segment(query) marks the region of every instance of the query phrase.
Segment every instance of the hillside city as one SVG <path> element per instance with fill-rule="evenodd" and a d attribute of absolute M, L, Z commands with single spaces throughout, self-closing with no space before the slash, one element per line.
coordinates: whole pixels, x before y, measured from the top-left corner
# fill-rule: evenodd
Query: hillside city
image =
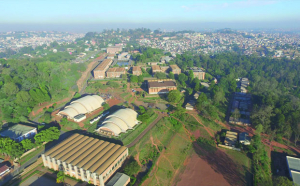
<path fill-rule="evenodd" d="M 99 32 L 76 33 L 48 31 L 0 32 L 0 186 L 54 185 L 99 186 L 175 185 L 179 186 L 196 185 L 211 186 L 250 185 L 261 186 L 272 185 L 276 186 L 300 184 L 300 149 L 299 145 L 300 127 L 300 65 L 300 44 L 299 33 L 280 31 L 273 32 L 257 31 L 240 31 L 227 28 L 213 31 L 199 32 L 188 30 L 167 32 L 156 29 L 139 28 L 135 29 L 105 29 Z"/>
<path fill-rule="evenodd" d="M 276 32 L 269 33 L 264 31 L 258 32 L 237 31 L 229 29 L 224 29 L 211 32 L 198 32 L 190 31 L 186 33 L 166 32 L 162 32 L 156 29 L 153 33 L 146 29 L 144 32 L 133 37 L 127 36 L 130 30 L 108 31 L 102 34 L 99 34 L 98 37 L 103 39 L 103 46 L 105 46 L 105 42 L 109 42 L 110 39 L 114 38 L 124 44 L 128 42 L 137 44 L 141 46 L 156 48 L 175 54 L 181 54 L 187 51 L 192 51 L 197 53 L 212 54 L 231 51 L 237 52 L 246 55 L 255 55 L 263 57 L 267 56 L 275 58 L 285 57 L 289 59 L 294 59 L 299 57 L 299 45 L 300 41 L 299 34 L 294 33 Z M 59 43 L 73 43 L 77 38 L 81 38 L 85 34 L 72 34 L 65 32 L 45 32 L 10 32 L 0 33 L 0 53 L 7 53 L 9 49 L 18 52 L 23 47 L 30 47 L 34 48 L 39 46 L 48 45 L 55 41 Z M 109 35 L 109 39 L 105 37 Z M 96 43 L 91 42 L 92 45 Z"/>

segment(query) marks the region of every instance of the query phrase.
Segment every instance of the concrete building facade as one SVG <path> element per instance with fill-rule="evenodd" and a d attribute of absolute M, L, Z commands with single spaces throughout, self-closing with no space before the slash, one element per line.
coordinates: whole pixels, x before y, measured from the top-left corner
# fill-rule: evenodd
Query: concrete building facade
<path fill-rule="evenodd" d="M 192 70 L 195 78 L 198 78 L 200 80 L 204 80 L 205 78 L 205 73 L 202 69 L 197 67 L 194 67 L 189 69 Z"/>
<path fill-rule="evenodd" d="M 110 46 L 112 47 L 107 47 L 106 51 L 107 49 L 107 53 L 114 54 L 115 54 L 122 51 L 122 46 Z"/>
<path fill-rule="evenodd" d="M 175 64 L 176 65 L 170 65 L 171 70 L 174 75 L 179 75 L 181 73 L 181 69 Z"/>
<path fill-rule="evenodd" d="M 165 94 L 172 90 L 176 90 L 177 89 L 176 85 L 176 81 L 171 79 L 163 79 L 161 80 L 148 80 L 147 85 L 148 83 L 148 93 L 151 94 Z"/>
<path fill-rule="evenodd" d="M 95 79 L 104 79 L 105 77 L 105 73 L 113 61 L 112 59 L 106 59 L 98 65 L 93 71 L 93 74 Z"/>
<path fill-rule="evenodd" d="M 121 77 L 122 74 L 126 74 L 126 69 L 122 67 L 114 67 L 116 68 L 111 68 L 107 70 L 106 75 L 107 78 L 117 78 Z"/>
<path fill-rule="evenodd" d="M 78 134 L 74 134 L 42 155 L 43 162 L 44 166 L 53 169 L 57 171 L 64 171 L 65 174 L 69 175 L 86 182 L 90 182 L 95 185 L 100 186 L 104 186 L 109 179 L 121 166 L 128 155 L 128 149 L 127 147 L 108 142 L 94 138 Z"/>
<path fill-rule="evenodd" d="M 133 66 L 132 69 L 132 74 L 137 76 L 142 75 L 142 71 L 140 67 L 138 66 Z"/>

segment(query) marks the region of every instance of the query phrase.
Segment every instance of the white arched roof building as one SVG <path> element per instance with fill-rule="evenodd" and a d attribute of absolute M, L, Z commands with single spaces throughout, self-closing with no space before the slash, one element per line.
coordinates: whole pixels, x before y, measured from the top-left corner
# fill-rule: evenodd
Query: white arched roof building
<path fill-rule="evenodd" d="M 104 133 L 108 133 L 115 136 L 118 136 L 120 133 L 125 132 L 129 129 L 131 129 L 136 125 L 138 124 L 137 116 L 138 114 L 134 110 L 127 108 L 123 109 L 120 109 L 107 117 L 100 127 L 97 130 L 100 132 Z"/>
<path fill-rule="evenodd" d="M 71 104 L 65 107 L 64 110 L 62 110 L 57 114 L 62 116 L 66 116 L 70 119 L 73 119 L 76 115 L 89 113 L 101 107 L 104 102 L 104 101 L 100 96 L 96 95 L 89 95 L 76 100 L 71 102 Z"/>

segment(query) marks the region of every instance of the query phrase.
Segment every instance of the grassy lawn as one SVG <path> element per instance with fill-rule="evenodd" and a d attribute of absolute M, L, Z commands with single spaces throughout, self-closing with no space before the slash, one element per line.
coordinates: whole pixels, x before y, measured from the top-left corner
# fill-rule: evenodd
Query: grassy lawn
<path fill-rule="evenodd" d="M 213 121 L 201 116 L 199 116 L 200 119 L 205 126 L 208 127 L 214 131 L 219 131 L 224 128 L 222 126 L 218 124 Z"/>
<path fill-rule="evenodd" d="M 153 165 L 153 174 L 149 174 L 148 185 L 170 185 L 173 178 L 177 169 L 181 169 L 183 167 L 183 163 L 186 158 L 191 151 L 192 145 L 188 139 L 184 130 L 182 126 L 176 130 L 170 122 L 166 116 L 160 120 L 135 146 L 129 149 L 130 155 L 135 156 L 139 152 L 139 160 L 142 164 L 147 162 L 153 159 L 149 158 L 149 151 L 154 151 L 150 149 L 156 149 L 156 144 L 160 151 L 157 157 L 161 159 L 160 160 L 157 165 Z M 163 150 L 165 154 L 160 158 L 162 152 Z"/>
<path fill-rule="evenodd" d="M 149 125 L 151 123 L 156 119 L 158 115 L 156 113 L 148 119 L 149 120 L 145 122 L 141 124 L 140 124 L 132 130 L 122 134 L 117 139 L 121 140 L 123 143 L 123 145 L 127 145 L 129 144 L 141 134 L 139 133 L 142 133 Z"/>
<path fill-rule="evenodd" d="M 26 155 L 20 159 L 20 163 L 21 165 L 28 161 L 39 153 L 43 151 L 45 148 L 44 144 L 43 146 L 42 144 L 38 149 Z"/>
<path fill-rule="evenodd" d="M 181 168 L 186 158 L 189 154 L 191 150 L 192 145 L 187 139 L 182 137 L 182 136 L 186 136 L 183 128 L 181 128 L 173 137 L 169 134 L 170 139 L 163 156 L 159 162 L 157 166 L 157 171 L 154 175 L 149 177 L 150 181 L 149 185 L 171 185 L 172 180 L 175 175 L 176 170 Z"/>

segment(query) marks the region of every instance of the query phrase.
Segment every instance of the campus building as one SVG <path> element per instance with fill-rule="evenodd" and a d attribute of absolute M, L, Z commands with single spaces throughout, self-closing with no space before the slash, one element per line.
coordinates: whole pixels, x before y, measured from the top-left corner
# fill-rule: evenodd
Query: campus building
<path fill-rule="evenodd" d="M 286 156 L 287 163 L 289 172 L 289 174 L 295 184 L 296 185 L 300 185 L 300 159 L 298 158 L 293 157 L 289 156 Z"/>
<path fill-rule="evenodd" d="M 140 67 L 138 66 L 133 66 L 132 69 L 132 74 L 137 76 L 142 75 L 142 71 Z"/>
<path fill-rule="evenodd" d="M 122 74 L 126 74 L 126 69 L 123 67 L 113 67 L 115 68 L 111 68 L 107 70 L 106 75 L 107 78 L 117 78 L 121 77 Z"/>
<path fill-rule="evenodd" d="M 170 65 L 171 70 L 174 75 L 179 75 L 181 73 L 181 69 L 175 64 L 174 65 Z"/>
<path fill-rule="evenodd" d="M 0 132 L 0 136 L 4 137 L 8 137 L 17 142 L 19 142 L 25 139 L 28 139 L 34 137 L 37 133 L 37 128 L 25 125 L 19 124 L 17 124 L 7 129 Z"/>
<path fill-rule="evenodd" d="M 93 74 L 95 79 L 104 79 L 105 77 L 105 73 L 113 61 L 112 59 L 106 59 L 98 65 L 93 71 Z"/>
<path fill-rule="evenodd" d="M 106 117 L 105 121 L 103 121 L 101 126 L 97 129 L 97 132 L 104 135 L 113 136 L 117 136 L 121 133 L 123 133 L 130 129 L 133 129 L 135 125 L 136 125 L 140 122 L 137 119 L 138 113 L 133 110 L 129 108 L 124 108 L 126 109 L 120 109 L 115 112 L 112 114 Z"/>
<path fill-rule="evenodd" d="M 176 90 L 177 89 L 176 85 L 176 81 L 172 79 L 162 79 L 160 80 L 148 80 L 148 93 L 151 94 L 165 94 L 172 90 Z"/>
<path fill-rule="evenodd" d="M 111 54 L 115 54 L 122 51 L 122 46 L 111 46 L 113 47 L 109 47 L 105 50 L 107 50 L 107 53 Z"/>
<path fill-rule="evenodd" d="M 53 169 L 57 171 L 62 171 L 66 174 L 86 182 L 90 182 L 95 185 L 100 186 L 104 186 L 105 183 L 121 166 L 128 155 L 128 149 L 127 147 L 108 142 L 90 137 L 78 134 L 74 134 L 42 155 L 43 162 L 44 166 Z"/>
<path fill-rule="evenodd" d="M 192 70 L 195 78 L 198 78 L 200 80 L 204 80 L 205 78 L 205 73 L 201 68 L 197 67 L 194 67 L 189 69 Z"/>
<path fill-rule="evenodd" d="M 72 103 L 56 114 L 63 117 L 67 117 L 69 119 L 81 119 L 77 117 L 74 116 L 76 116 L 89 113 L 101 107 L 104 102 L 104 101 L 100 96 L 96 95 L 88 95 L 86 96 L 71 102 Z"/>

